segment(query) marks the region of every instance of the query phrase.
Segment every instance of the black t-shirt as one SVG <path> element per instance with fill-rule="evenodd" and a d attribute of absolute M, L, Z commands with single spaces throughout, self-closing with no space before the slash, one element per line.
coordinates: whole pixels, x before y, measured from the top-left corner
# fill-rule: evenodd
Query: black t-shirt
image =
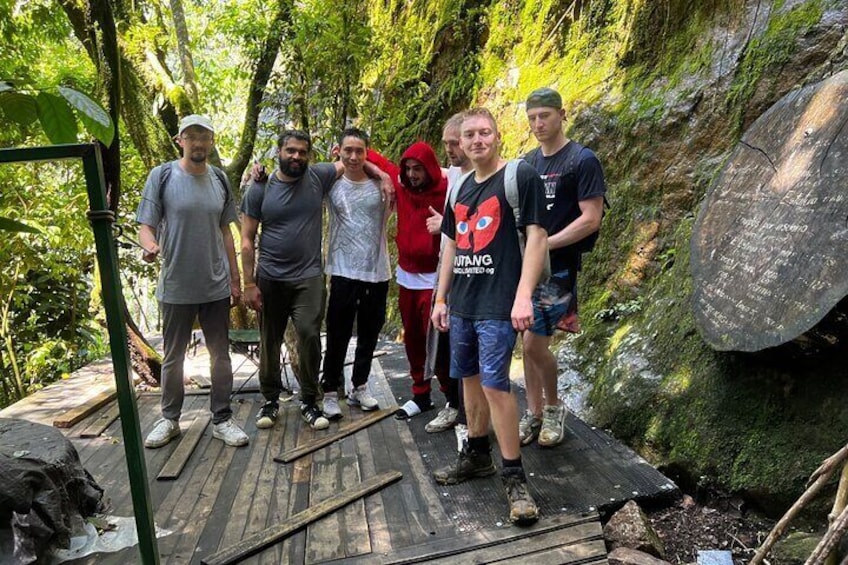
<path fill-rule="evenodd" d="M 569 141 L 565 146 L 552 155 L 545 157 L 538 147 L 524 156 L 524 160 L 531 164 L 538 172 L 544 184 L 547 215 L 545 226 L 549 235 L 559 232 L 581 215 L 578 202 L 604 195 L 606 190 L 603 172 L 600 162 L 592 151 L 574 141 Z M 591 249 L 598 237 L 597 231 L 580 242 L 551 251 L 551 268 L 554 273 L 574 265 L 578 261 L 580 252 Z"/>
<path fill-rule="evenodd" d="M 472 174 L 458 190 L 455 207 L 446 206 L 441 232 L 456 242 L 456 256 L 454 262 L 454 278 L 450 293 L 452 314 L 475 320 L 494 319 L 509 320 L 521 273 L 522 261 L 513 209 L 506 200 L 504 181 L 505 167 L 481 183 L 476 182 Z M 544 187 L 539 176 L 533 168 L 521 161 L 516 172 L 520 207 L 519 228 L 534 224 L 544 225 Z"/>

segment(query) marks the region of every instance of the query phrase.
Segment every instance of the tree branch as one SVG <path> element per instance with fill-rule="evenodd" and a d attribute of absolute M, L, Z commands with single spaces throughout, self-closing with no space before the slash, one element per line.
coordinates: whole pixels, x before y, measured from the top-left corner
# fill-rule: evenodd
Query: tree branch
<path fill-rule="evenodd" d="M 259 59 L 256 64 L 250 86 L 242 131 L 238 148 L 230 166 L 225 169 L 233 186 L 239 186 L 242 173 L 250 161 L 254 149 L 261 104 L 284 35 L 291 22 L 292 0 L 277 0 L 277 11 L 264 42 Z"/>
<path fill-rule="evenodd" d="M 827 482 L 836 468 L 848 458 L 848 444 L 833 455 L 825 460 L 821 466 L 811 475 L 810 480 L 812 484 L 790 508 L 774 527 L 751 561 L 749 565 L 759 565 L 764 559 L 790 522 L 809 501 L 813 499 L 818 492 Z"/>
<path fill-rule="evenodd" d="M 189 37 L 182 0 L 170 0 L 170 3 L 177 41 L 178 50 L 183 72 L 183 84 L 188 98 L 195 111 L 200 111 L 201 108 L 196 74 L 194 69 L 193 58 L 189 46 Z"/>

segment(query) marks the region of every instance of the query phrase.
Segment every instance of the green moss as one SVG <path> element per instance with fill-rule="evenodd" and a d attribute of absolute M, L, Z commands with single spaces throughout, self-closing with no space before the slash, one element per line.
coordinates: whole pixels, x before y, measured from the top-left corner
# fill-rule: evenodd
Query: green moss
<path fill-rule="evenodd" d="M 751 98 L 767 71 L 785 64 L 796 50 L 798 37 L 802 35 L 820 20 L 824 10 L 824 0 L 810 0 L 792 7 L 788 10 L 782 10 L 784 2 L 782 0 L 774 4 L 774 13 L 769 19 L 767 27 L 761 35 L 751 38 L 727 95 L 728 106 L 735 108 L 739 117 L 746 103 Z"/>

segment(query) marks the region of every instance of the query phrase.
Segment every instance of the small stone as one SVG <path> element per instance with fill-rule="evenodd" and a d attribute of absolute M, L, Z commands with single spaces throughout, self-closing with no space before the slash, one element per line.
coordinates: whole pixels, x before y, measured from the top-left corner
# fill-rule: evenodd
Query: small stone
<path fill-rule="evenodd" d="M 688 495 L 684 495 L 680 503 L 680 506 L 685 509 L 688 509 L 696 506 L 696 502 L 692 497 Z"/>
<path fill-rule="evenodd" d="M 652 527 L 647 517 L 635 501 L 631 500 L 612 516 L 603 529 L 604 536 L 610 549 L 628 548 L 647 553 L 659 558 L 665 558 L 665 550 L 661 541 Z"/>
<path fill-rule="evenodd" d="M 608 554 L 608 561 L 610 565 L 669 565 L 669 562 L 657 558 L 647 553 L 633 549 L 624 547 L 618 547 Z"/>

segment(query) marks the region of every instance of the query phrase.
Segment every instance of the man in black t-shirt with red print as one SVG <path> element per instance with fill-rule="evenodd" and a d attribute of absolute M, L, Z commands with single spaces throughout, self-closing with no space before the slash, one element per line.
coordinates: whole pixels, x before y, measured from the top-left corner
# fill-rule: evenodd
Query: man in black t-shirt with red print
<path fill-rule="evenodd" d="M 474 171 L 457 189 L 455 205 L 446 207 L 441 230 L 446 237 L 432 319 L 434 326 L 443 332 L 450 328 L 451 377 L 461 379 L 468 422 L 468 438 L 455 464 L 434 471 L 434 479 L 441 484 L 455 484 L 471 478 L 495 474 L 488 437 L 489 421 L 494 427 L 503 460 L 502 478 L 510 505 L 510 521 L 519 524 L 533 523 L 538 517 L 538 509 L 527 489 L 526 477 L 522 466 L 518 433 L 518 406 L 514 395 L 510 394 L 509 365 L 517 331 L 522 332 L 530 328 L 533 322 L 532 293 L 539 279 L 547 249 L 547 235 L 542 225 L 544 218 L 544 187 L 536 171 L 524 162 L 519 163 L 516 173 L 520 212 L 517 221 L 505 193 L 505 162 L 499 157 L 499 137 L 495 120 L 486 109 L 466 111 L 461 128 L 461 147 L 473 164 Z M 521 228 L 526 238 L 526 248 L 522 257 L 517 230 Z M 449 291 L 451 302 L 450 314 L 445 303 Z"/>
<path fill-rule="evenodd" d="M 549 88 L 542 88 L 532 92 L 525 103 L 530 128 L 541 145 L 523 157 L 538 171 L 545 185 L 545 199 L 548 212 L 545 225 L 548 235 L 552 276 L 537 287 L 533 295 L 534 325 L 523 334 L 524 368 L 528 409 L 520 420 L 519 431 L 521 445 L 528 445 L 537 439 L 540 446 L 551 447 L 560 443 L 564 436 L 566 410 L 557 393 L 557 362 L 549 347 L 552 335 L 557 327 L 563 328 L 563 321 L 576 314 L 576 277 L 580 267 L 581 253 L 590 250 L 598 236 L 606 189 L 600 162 L 591 150 L 565 137 L 563 130 L 564 111 L 560 94 Z"/>

